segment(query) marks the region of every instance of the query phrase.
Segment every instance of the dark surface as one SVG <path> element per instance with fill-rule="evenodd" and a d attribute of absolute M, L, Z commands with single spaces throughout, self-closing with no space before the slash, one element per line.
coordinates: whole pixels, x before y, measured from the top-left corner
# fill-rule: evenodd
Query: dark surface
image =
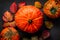
<path fill-rule="evenodd" d="M 24 1 L 28 4 L 26 5 L 34 5 L 34 2 L 37 0 L 0 0 L 0 33 L 3 28 L 2 25 L 3 24 L 2 17 L 3 13 L 7 10 L 9 10 L 9 6 L 10 6 L 12 2 L 16 1 L 16 3 L 18 3 Z M 50 31 L 51 35 L 48 39 L 45 40 L 60 40 L 60 18 L 56 19 L 51 19 L 44 15 L 44 21 L 47 20 L 49 20 L 53 22 L 54 23 L 54 27 L 50 30 L 48 31 Z M 46 29 L 44 23 L 42 27 L 38 32 L 37 32 L 34 34 L 30 34 L 23 32 L 16 27 L 16 28 L 19 32 L 21 36 L 21 40 L 22 40 L 23 37 L 31 38 L 31 36 L 40 36 L 43 30 L 47 30 L 49 29 Z M 40 1 L 43 6 L 44 4 L 44 3 L 48 0 L 38 0 L 36 1 Z M 41 10 L 42 10 L 42 9 L 41 8 Z"/>

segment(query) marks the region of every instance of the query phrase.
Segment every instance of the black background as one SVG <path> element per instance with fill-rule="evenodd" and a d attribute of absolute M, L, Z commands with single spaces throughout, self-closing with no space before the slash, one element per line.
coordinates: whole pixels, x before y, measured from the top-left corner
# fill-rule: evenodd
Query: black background
<path fill-rule="evenodd" d="M 2 19 L 3 13 L 7 10 L 9 10 L 9 7 L 12 3 L 13 2 L 15 1 L 18 5 L 19 2 L 25 1 L 26 3 L 26 5 L 34 5 L 34 2 L 36 1 L 40 1 L 43 7 L 44 4 L 47 0 L 0 0 L 0 33 L 2 31 L 3 27 L 2 26 L 3 22 Z M 53 22 L 54 26 L 51 30 L 49 30 L 51 34 L 51 36 L 47 39 L 45 40 L 60 40 L 60 18 L 54 19 L 52 19 L 48 18 L 45 14 L 44 17 L 44 21 L 48 20 Z M 23 37 L 31 38 L 33 36 L 40 36 L 42 32 L 42 31 L 47 30 L 49 29 L 45 28 L 44 22 L 43 25 L 41 29 L 37 32 L 34 34 L 29 34 L 24 32 L 20 30 L 16 27 L 16 28 L 18 31 L 21 37 L 21 40 L 22 40 Z M 43 12 L 42 8 L 41 11 Z"/>

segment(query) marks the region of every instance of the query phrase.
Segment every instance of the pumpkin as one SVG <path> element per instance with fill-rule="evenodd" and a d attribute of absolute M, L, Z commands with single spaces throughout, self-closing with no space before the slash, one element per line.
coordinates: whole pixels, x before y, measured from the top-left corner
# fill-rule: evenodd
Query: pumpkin
<path fill-rule="evenodd" d="M 24 6 L 19 9 L 15 15 L 15 21 L 18 28 L 25 32 L 30 33 L 34 33 L 38 31 L 41 27 L 43 22 L 43 14 L 39 9 L 34 6 L 28 5 L 29 6 Z"/>
<path fill-rule="evenodd" d="M 60 3 L 58 1 L 54 0 L 48 0 L 44 5 L 44 6 L 43 10 L 46 15 L 50 18 L 54 19 L 59 17 L 60 15 Z"/>
<path fill-rule="evenodd" d="M 19 35 L 17 31 L 17 29 L 16 31 L 13 27 L 9 27 L 4 29 L 3 29 L 0 36 L 1 36 L 1 40 L 19 40 Z"/>

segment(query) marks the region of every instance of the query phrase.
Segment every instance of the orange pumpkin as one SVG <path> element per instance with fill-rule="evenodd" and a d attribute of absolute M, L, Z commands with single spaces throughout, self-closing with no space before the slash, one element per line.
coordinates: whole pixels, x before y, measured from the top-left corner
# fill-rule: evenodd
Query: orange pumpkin
<path fill-rule="evenodd" d="M 57 18 L 58 18 L 60 14 L 60 3 L 56 0 L 48 0 L 44 5 L 44 6 L 43 10 L 46 15 L 50 18 L 54 18 L 52 19 Z"/>
<path fill-rule="evenodd" d="M 34 33 L 40 29 L 42 25 L 43 21 L 43 15 L 41 11 L 37 8 L 33 6 L 29 5 L 27 6 L 21 7 L 17 12 L 15 15 L 15 21 L 18 28 L 26 32 L 30 33 Z"/>
<path fill-rule="evenodd" d="M 19 40 L 19 35 L 17 31 L 18 30 L 16 30 L 12 27 L 7 28 L 3 29 L 0 36 L 1 36 L 1 40 Z"/>

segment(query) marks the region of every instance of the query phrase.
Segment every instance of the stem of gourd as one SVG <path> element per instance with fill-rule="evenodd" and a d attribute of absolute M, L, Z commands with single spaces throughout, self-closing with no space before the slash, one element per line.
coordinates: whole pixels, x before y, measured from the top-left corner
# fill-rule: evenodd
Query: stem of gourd
<path fill-rule="evenodd" d="M 30 20 L 29 18 L 28 23 L 31 24 L 32 22 L 31 18 Z"/>

